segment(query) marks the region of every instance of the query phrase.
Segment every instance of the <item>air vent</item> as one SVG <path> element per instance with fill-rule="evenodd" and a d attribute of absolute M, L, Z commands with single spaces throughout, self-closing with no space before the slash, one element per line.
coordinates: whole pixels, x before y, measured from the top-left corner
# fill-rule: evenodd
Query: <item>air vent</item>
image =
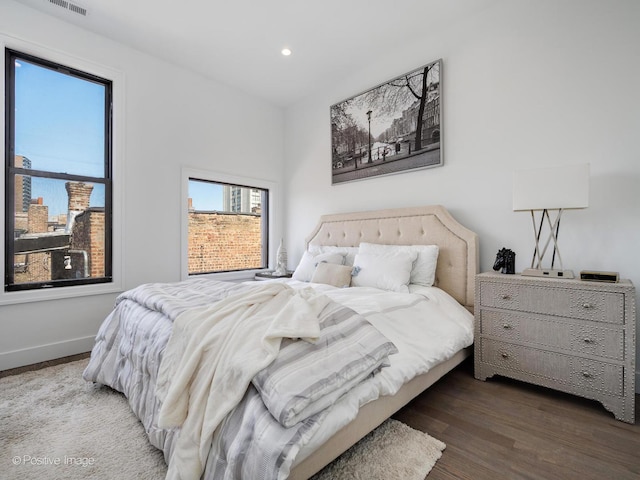
<path fill-rule="evenodd" d="M 75 13 L 83 16 L 87 16 L 87 10 L 81 6 L 76 3 L 65 0 L 44 0 L 47 2 Z"/>
<path fill-rule="evenodd" d="M 71 11 L 79 14 L 85 16 L 87 15 L 87 10 L 84 8 L 78 5 L 71 3 L 69 3 L 69 5 L 68 9 Z"/>

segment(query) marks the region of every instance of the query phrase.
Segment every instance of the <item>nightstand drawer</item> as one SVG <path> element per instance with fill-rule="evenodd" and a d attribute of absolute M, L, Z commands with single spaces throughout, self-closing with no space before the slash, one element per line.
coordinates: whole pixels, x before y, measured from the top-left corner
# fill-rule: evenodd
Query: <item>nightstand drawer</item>
<path fill-rule="evenodd" d="M 624 391 L 623 387 L 624 371 L 623 366 L 552 352 L 495 341 L 483 338 L 481 342 L 481 349 L 482 361 L 497 367 L 496 373 L 500 373 L 517 378 L 524 376 L 530 377 L 540 383 L 548 386 L 561 388 L 563 385 L 591 390 L 611 395 L 622 395 Z"/>
<path fill-rule="evenodd" d="M 512 283 L 506 283 L 482 282 L 480 288 L 480 298 L 481 306 L 567 317 L 609 323 L 624 324 L 624 296 L 618 293 L 576 289 L 554 288 L 538 286 L 525 286 Z"/>
<path fill-rule="evenodd" d="M 597 324 L 580 320 L 573 320 L 560 317 L 544 316 L 529 314 L 521 314 L 503 310 L 485 310 L 481 309 L 479 313 L 481 322 L 481 334 L 501 340 L 522 343 L 536 347 L 560 349 L 570 352 L 602 357 L 605 359 L 624 360 L 624 331 L 620 328 L 601 326 Z"/>

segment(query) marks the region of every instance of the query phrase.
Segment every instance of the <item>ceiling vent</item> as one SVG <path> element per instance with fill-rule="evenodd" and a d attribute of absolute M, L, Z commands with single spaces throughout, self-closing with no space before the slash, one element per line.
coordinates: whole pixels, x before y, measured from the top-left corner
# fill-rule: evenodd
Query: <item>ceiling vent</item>
<path fill-rule="evenodd" d="M 45 0 L 45 2 L 49 3 L 75 13 L 83 16 L 87 16 L 87 9 L 76 3 L 66 0 Z"/>

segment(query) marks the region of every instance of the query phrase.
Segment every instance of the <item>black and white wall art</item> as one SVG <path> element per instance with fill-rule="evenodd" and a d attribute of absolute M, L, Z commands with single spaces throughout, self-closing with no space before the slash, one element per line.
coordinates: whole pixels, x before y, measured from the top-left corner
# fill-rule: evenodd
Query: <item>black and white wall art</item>
<path fill-rule="evenodd" d="M 332 161 L 332 184 L 340 183 L 377 176 L 443 165 L 441 141 L 442 135 L 441 123 L 442 115 L 441 99 L 442 93 L 442 59 L 433 62 L 397 77 L 362 93 L 337 103 L 330 108 Z"/>

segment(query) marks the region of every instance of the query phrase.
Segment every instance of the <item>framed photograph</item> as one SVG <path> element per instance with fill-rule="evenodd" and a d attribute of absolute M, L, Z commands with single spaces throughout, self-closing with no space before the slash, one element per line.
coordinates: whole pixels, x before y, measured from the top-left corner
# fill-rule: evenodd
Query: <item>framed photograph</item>
<path fill-rule="evenodd" d="M 443 165 L 441 142 L 441 118 L 442 60 L 439 59 L 357 95 L 331 106 L 332 185 L 371 177 L 397 173 Z"/>

